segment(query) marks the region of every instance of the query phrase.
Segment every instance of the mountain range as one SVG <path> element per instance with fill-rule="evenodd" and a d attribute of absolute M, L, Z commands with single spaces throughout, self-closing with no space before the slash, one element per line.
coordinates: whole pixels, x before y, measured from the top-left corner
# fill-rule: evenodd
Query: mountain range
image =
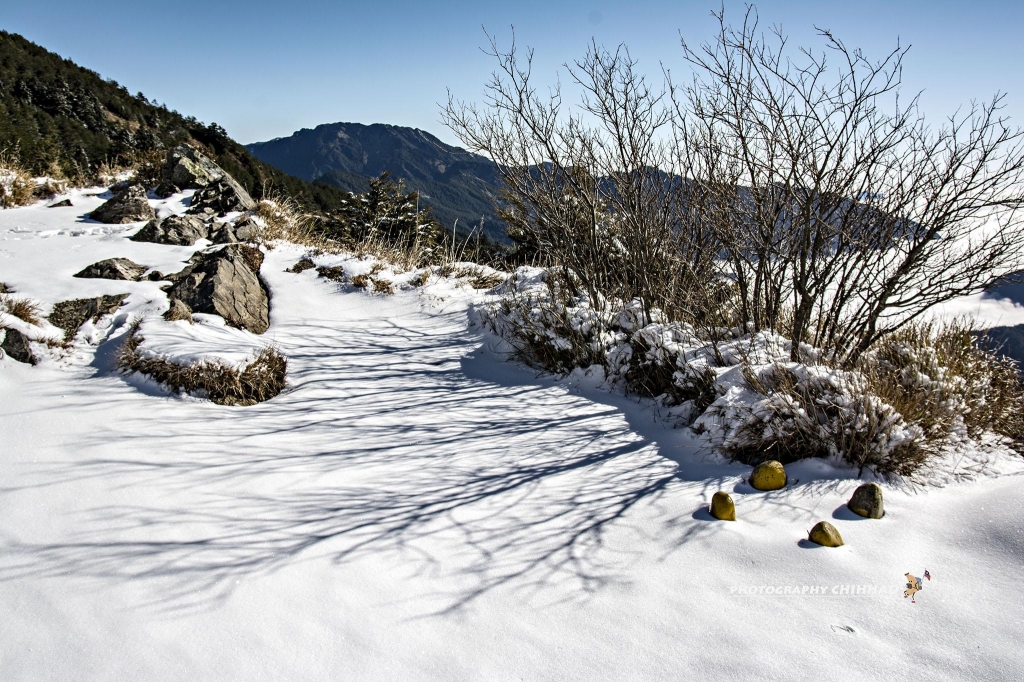
<path fill-rule="evenodd" d="M 301 130 L 287 137 L 245 145 L 256 158 L 289 174 L 310 182 L 322 183 L 356 193 L 367 191 L 370 179 L 390 170 L 392 178 L 403 180 L 407 188 L 418 191 L 424 203 L 430 206 L 435 217 L 449 229 L 458 221 L 459 232 L 468 232 L 482 225 L 482 233 L 501 242 L 506 240 L 504 224 L 496 214 L 493 201 L 501 186 L 497 166 L 489 159 L 446 144 L 433 135 L 419 129 L 383 124 L 364 124 L 338 122 Z"/>

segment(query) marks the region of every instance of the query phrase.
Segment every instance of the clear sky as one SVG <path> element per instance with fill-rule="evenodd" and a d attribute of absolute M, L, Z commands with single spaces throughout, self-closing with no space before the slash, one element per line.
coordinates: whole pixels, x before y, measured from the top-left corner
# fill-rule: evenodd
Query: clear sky
<path fill-rule="evenodd" d="M 482 25 L 506 44 L 514 24 L 519 44 L 536 48 L 536 73 L 552 82 L 561 63 L 580 57 L 591 38 L 610 47 L 625 42 L 644 67 L 657 75 L 660 61 L 678 74 L 682 69 L 679 35 L 696 44 L 713 36 L 714 22 L 709 13 L 719 0 L 604 2 L 517 0 L 505 3 L 451 1 L 333 2 L 298 0 L 291 2 L 230 2 L 181 0 L 171 3 L 68 0 L 12 1 L 0 6 L 0 28 L 20 34 L 41 45 L 180 112 L 223 125 L 235 139 L 247 143 L 288 135 L 298 129 L 336 121 L 391 123 L 424 129 L 451 143 L 454 137 L 438 122 L 438 106 L 450 88 L 461 99 L 479 100 L 493 64 L 479 49 L 485 42 Z M 850 46 L 862 47 L 868 57 L 881 57 L 899 41 L 913 46 L 904 65 L 905 89 L 925 91 L 923 102 L 928 119 L 936 121 L 971 99 L 988 99 L 997 89 L 1008 93 L 1007 110 L 1016 124 L 1024 127 L 1024 2 L 858 1 L 797 0 L 757 4 L 763 25 L 780 24 L 797 44 L 811 41 L 814 25 L 830 29 Z M 727 17 L 741 20 L 743 3 L 726 2 Z"/>

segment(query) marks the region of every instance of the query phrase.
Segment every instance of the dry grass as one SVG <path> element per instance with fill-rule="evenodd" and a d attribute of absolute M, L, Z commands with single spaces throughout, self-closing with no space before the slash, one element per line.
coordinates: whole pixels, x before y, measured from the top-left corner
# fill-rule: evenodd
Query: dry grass
<path fill-rule="evenodd" d="M 11 315 L 18 318 L 31 325 L 37 325 L 41 322 L 40 315 L 40 306 L 34 302 L 24 298 L 16 298 L 7 293 L 2 293 L 0 296 L 0 311 Z"/>
<path fill-rule="evenodd" d="M 0 206 L 7 208 L 29 205 L 35 201 L 36 184 L 31 175 L 22 167 L 16 150 L 2 150 L 0 154 Z"/>
<path fill-rule="evenodd" d="M 316 268 L 318 276 L 332 281 L 342 283 L 345 279 L 345 271 L 341 266 L 329 267 L 321 266 Z"/>
<path fill-rule="evenodd" d="M 359 274 L 361 275 L 356 275 L 351 278 L 351 284 L 357 288 L 364 289 L 368 287 L 370 283 L 370 278 L 364 274 Z"/>
<path fill-rule="evenodd" d="M 449 276 L 466 280 L 472 288 L 480 290 L 493 288 L 501 284 L 507 280 L 508 276 L 500 272 L 494 271 L 478 266 L 457 266 L 450 264 L 441 268 L 441 272 L 443 276 Z"/>
<path fill-rule="evenodd" d="M 980 333 L 975 324 L 965 319 L 940 325 L 925 323 L 909 326 L 886 340 L 864 359 L 863 370 L 870 377 L 873 391 L 900 411 L 908 421 L 920 424 L 930 436 L 936 437 L 947 433 L 961 423 L 971 437 L 976 437 L 987 431 L 995 432 L 1024 445 L 1024 386 L 1016 363 L 979 339 Z"/>
<path fill-rule="evenodd" d="M 390 280 L 380 279 L 371 279 L 373 293 L 388 295 L 393 295 L 395 292 L 395 288 L 393 284 Z"/>
<path fill-rule="evenodd" d="M 297 274 L 316 267 L 313 261 L 307 257 L 303 257 L 285 271 L 290 273 Z"/>
<path fill-rule="evenodd" d="M 144 358 L 137 350 L 143 341 L 136 322 L 118 354 L 118 366 L 126 370 L 135 371 L 148 375 L 176 392 L 201 393 L 217 404 L 243 406 L 253 405 L 267 400 L 279 394 L 285 385 L 287 361 L 274 347 L 265 347 L 240 371 L 236 368 L 219 362 L 199 363 L 180 365 L 163 358 Z"/>
<path fill-rule="evenodd" d="M 263 226 L 256 240 L 261 243 L 267 243 L 275 241 L 285 241 L 326 251 L 332 248 L 330 243 L 315 232 L 316 217 L 303 212 L 294 200 L 278 195 L 270 195 L 260 200 L 252 213 Z"/>

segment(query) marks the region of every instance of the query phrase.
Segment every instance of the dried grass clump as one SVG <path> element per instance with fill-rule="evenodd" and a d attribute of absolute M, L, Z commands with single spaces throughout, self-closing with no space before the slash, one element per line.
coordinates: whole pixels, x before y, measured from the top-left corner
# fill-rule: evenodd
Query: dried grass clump
<path fill-rule="evenodd" d="M 390 280 L 380 279 L 372 279 L 372 292 L 385 295 L 392 295 L 396 292 L 393 284 Z"/>
<path fill-rule="evenodd" d="M 941 325 L 923 323 L 909 326 L 887 339 L 863 360 L 862 364 L 875 393 L 895 406 L 908 421 L 919 424 L 931 437 L 941 437 L 951 432 L 963 431 L 973 439 L 988 431 L 1008 437 L 1020 444 L 1024 443 L 1024 387 L 1016 362 L 989 346 L 973 323 L 961 320 Z"/>
<path fill-rule="evenodd" d="M 313 216 L 302 212 L 295 200 L 281 196 L 268 196 L 260 200 L 251 214 L 258 218 L 262 227 L 257 238 L 259 242 L 266 243 L 280 240 L 326 250 L 327 242 L 313 230 L 317 219 Z"/>
<path fill-rule="evenodd" d="M 313 261 L 307 257 L 303 257 L 285 271 L 290 273 L 297 274 L 316 267 Z"/>
<path fill-rule="evenodd" d="M 354 287 L 358 288 L 363 289 L 367 288 L 370 283 L 370 279 L 367 275 L 363 274 L 352 276 L 351 283 Z"/>
<path fill-rule="evenodd" d="M 176 364 L 164 358 L 145 358 L 137 351 L 143 339 L 139 333 L 137 322 L 118 353 L 118 366 L 124 369 L 145 374 L 175 391 L 205 395 L 214 403 L 222 405 L 247 406 L 268 400 L 279 394 L 284 389 L 287 367 L 287 360 L 273 347 L 265 347 L 240 371 L 235 367 L 219 362 L 195 363 L 187 365 Z"/>
<path fill-rule="evenodd" d="M 472 288 L 480 290 L 493 288 L 501 284 L 507 280 L 508 276 L 496 271 L 490 271 L 479 266 L 459 266 L 450 265 L 442 267 L 441 271 L 444 276 L 452 276 L 459 279 L 466 279 Z"/>
<path fill-rule="evenodd" d="M 339 266 L 331 267 L 322 267 L 324 266 L 316 268 L 318 276 L 339 283 L 344 282 L 345 278 L 345 272 L 343 268 Z"/>
<path fill-rule="evenodd" d="M 7 208 L 29 205 L 35 201 L 36 184 L 31 175 L 21 166 L 17 152 L 5 150 L 0 152 L 0 206 Z"/>
<path fill-rule="evenodd" d="M 40 322 L 40 306 L 36 303 L 27 299 L 21 298 L 16 298 L 6 293 L 0 293 L 0 311 L 11 315 L 18 318 L 31 325 L 38 325 Z"/>

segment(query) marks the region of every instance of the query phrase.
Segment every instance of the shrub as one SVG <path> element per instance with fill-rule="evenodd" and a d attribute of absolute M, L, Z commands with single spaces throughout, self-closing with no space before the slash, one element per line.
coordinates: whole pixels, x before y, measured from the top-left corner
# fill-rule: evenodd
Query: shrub
<path fill-rule="evenodd" d="M 750 464 L 773 459 L 786 463 L 813 457 L 842 460 L 862 470 L 866 467 L 883 474 L 910 475 L 937 450 L 919 426 L 907 423 L 899 412 L 872 392 L 870 383 L 865 374 L 834 369 L 821 365 L 803 365 L 792 363 L 767 365 L 757 369 L 747 366 L 743 367 L 746 383 L 758 398 L 748 406 L 721 411 L 713 417 L 720 419 L 721 434 L 716 444 L 732 458 Z"/>
<path fill-rule="evenodd" d="M 220 362 L 200 362 L 182 365 L 161 357 L 143 357 L 138 350 L 143 340 L 136 324 L 119 351 L 118 366 L 125 370 L 136 371 L 147 375 L 176 392 L 182 391 L 203 394 L 216 404 L 246 406 L 265 401 L 279 394 L 285 385 L 287 361 L 274 347 L 262 348 L 249 363 L 240 369 Z"/>

